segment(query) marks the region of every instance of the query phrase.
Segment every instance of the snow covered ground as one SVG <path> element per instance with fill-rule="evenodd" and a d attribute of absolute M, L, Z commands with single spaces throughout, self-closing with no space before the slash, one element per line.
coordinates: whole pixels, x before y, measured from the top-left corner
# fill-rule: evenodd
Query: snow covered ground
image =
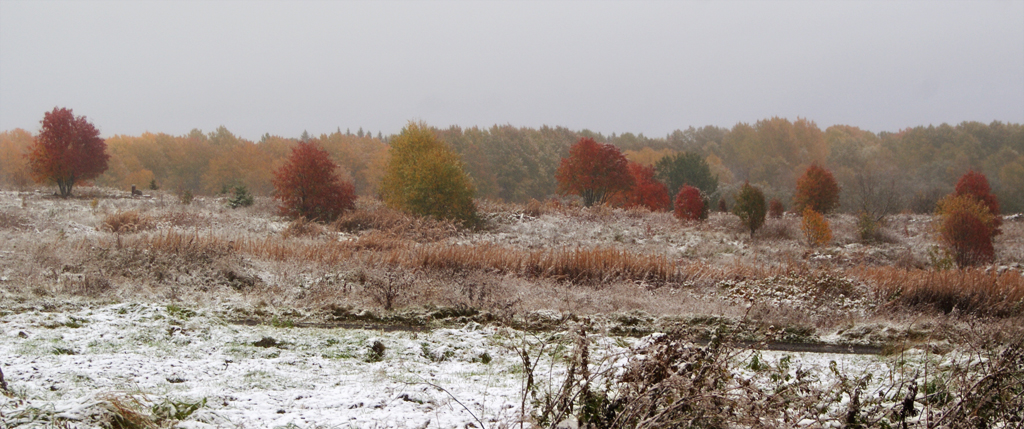
<path fill-rule="evenodd" d="M 125 404 L 157 416 L 153 405 L 206 403 L 181 421 L 171 421 L 179 427 L 321 427 L 356 428 L 519 427 L 523 366 L 511 345 L 557 337 L 560 333 L 530 334 L 472 324 L 460 329 L 438 329 L 430 331 L 381 331 L 233 325 L 217 316 L 175 307 L 151 304 L 116 304 L 56 312 L 39 309 L 0 316 L 0 364 L 13 395 L 0 397 L 0 427 L 43 427 L 56 418 L 66 419 L 64 427 L 94 427 L 110 415 L 111 404 Z M 873 372 L 879 382 L 890 369 L 887 358 L 873 356 L 797 353 L 759 352 L 761 361 L 771 364 L 788 355 L 793 372 L 798 368 L 822 374 L 821 385 L 827 385 L 830 361 L 852 377 Z M 594 336 L 594 360 L 626 352 L 641 339 Z M 558 383 L 560 371 L 558 358 L 543 361 L 536 373 L 540 383 Z M 383 356 L 374 356 L 373 343 L 384 344 Z M 750 361 L 749 351 L 736 359 Z"/>

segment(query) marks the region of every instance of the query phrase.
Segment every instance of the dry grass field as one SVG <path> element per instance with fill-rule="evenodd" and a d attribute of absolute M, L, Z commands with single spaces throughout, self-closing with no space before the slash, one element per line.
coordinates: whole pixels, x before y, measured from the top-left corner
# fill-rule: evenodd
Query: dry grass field
<path fill-rule="evenodd" d="M 870 241 L 862 240 L 852 215 L 830 217 L 834 238 L 827 246 L 812 248 L 805 244 L 796 215 L 770 220 L 752 239 L 733 215 L 714 212 L 706 223 L 683 223 L 666 213 L 579 206 L 557 201 L 520 205 L 478 201 L 484 221 L 476 230 L 396 212 L 371 199 L 359 199 L 356 209 L 329 226 L 277 217 L 273 199 L 259 198 L 252 207 L 230 209 L 224 199 L 204 197 L 183 205 L 174 194 L 158 191 L 136 199 L 110 189 L 81 188 L 77 197 L 65 200 L 40 192 L 0 192 L 0 311 L 8 315 L 45 308 L 60 311 L 121 303 L 170 305 L 216 315 L 224 320 L 278 326 L 331 326 L 409 329 L 456 327 L 471 323 L 530 332 L 573 332 L 581 326 L 599 335 L 642 337 L 658 332 L 671 332 L 670 341 L 718 342 L 723 334 L 738 344 L 826 343 L 877 347 L 894 356 L 912 349 L 941 354 L 956 350 L 1020 348 L 1024 327 L 1024 221 L 1008 219 L 996 241 L 996 263 L 988 266 L 957 270 L 937 244 L 930 215 L 892 215 Z M 636 374 L 623 380 L 639 401 L 651 401 L 658 383 L 641 384 Z M 534 410 L 555 413 L 556 405 L 537 403 Z M 565 392 L 590 395 L 590 390 L 569 386 Z M 1019 367 L 1009 374 L 1022 380 Z M 567 381 L 580 376 L 570 370 Z"/>
<path fill-rule="evenodd" d="M 374 200 L 360 199 L 357 208 L 330 226 L 278 218 L 272 199 L 261 199 L 251 208 L 229 209 L 220 198 L 199 198 L 185 206 L 172 194 L 159 192 L 134 200 L 111 190 L 84 187 L 78 198 L 63 200 L 37 192 L 0 192 L 0 292 L 5 306 L 48 301 L 158 301 L 216 308 L 244 318 L 287 317 L 297 321 L 320 322 L 372 317 L 396 323 L 441 323 L 459 317 L 512 325 L 528 323 L 533 313 L 554 311 L 564 317 L 589 317 L 614 322 L 616 315 L 632 314 L 652 323 L 674 323 L 687 318 L 719 317 L 756 326 L 769 325 L 807 334 L 799 340 L 815 340 L 865 325 L 885 325 L 897 331 L 906 329 L 911 320 L 939 326 L 968 317 L 1020 318 L 1024 296 L 1024 221 L 1007 221 L 996 240 L 997 260 L 992 267 L 936 269 L 949 261 L 937 245 L 929 215 L 893 215 L 873 242 L 860 241 L 854 217 L 839 214 L 831 219 L 835 239 L 826 247 L 811 248 L 804 243 L 797 216 L 772 219 L 751 239 L 733 215 L 715 213 L 704 223 L 682 223 L 666 213 L 598 207 L 587 209 L 555 201 L 520 205 L 480 202 L 484 224 L 475 230 L 395 212 Z M 845 340 L 878 342 L 874 337 Z"/>

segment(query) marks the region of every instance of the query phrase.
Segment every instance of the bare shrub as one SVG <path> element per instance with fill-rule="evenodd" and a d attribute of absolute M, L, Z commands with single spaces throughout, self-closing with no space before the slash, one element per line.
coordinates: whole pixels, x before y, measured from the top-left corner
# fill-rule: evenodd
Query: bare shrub
<path fill-rule="evenodd" d="M 531 199 L 527 204 L 523 212 L 525 215 L 533 217 L 539 217 L 546 212 L 546 208 L 544 204 L 539 201 L 535 199 Z"/>
<path fill-rule="evenodd" d="M 153 229 L 156 225 L 155 221 L 150 217 L 139 213 L 138 211 L 132 210 L 128 211 L 119 211 L 113 214 L 106 216 L 102 225 L 103 230 L 114 233 L 131 233 Z"/>
<path fill-rule="evenodd" d="M 105 276 L 93 274 L 72 274 L 70 275 L 65 275 L 61 277 L 61 288 L 62 292 L 70 295 L 96 298 L 113 289 L 111 283 Z"/>
<path fill-rule="evenodd" d="M 999 427 L 1013 427 L 1024 421 L 1024 335 L 1017 330 L 994 329 L 968 330 L 958 342 L 967 346 L 968 354 L 962 359 L 953 360 L 949 368 L 948 382 L 932 384 L 931 392 L 927 391 L 926 404 L 943 407 L 934 420 L 935 427 L 970 428 Z"/>
<path fill-rule="evenodd" d="M 304 217 L 299 217 L 288 224 L 285 230 L 281 233 L 283 237 L 287 238 L 300 237 L 316 237 L 321 235 L 325 232 L 325 228 L 318 223 L 308 220 Z"/>
<path fill-rule="evenodd" d="M 506 286 L 500 277 L 496 278 L 480 272 L 474 272 L 464 276 L 448 276 L 453 280 L 457 294 L 457 296 L 447 298 L 450 305 L 488 311 L 500 319 L 510 319 L 521 302 L 520 298 L 516 296 L 516 291 Z"/>
<path fill-rule="evenodd" d="M 1018 271 L 1009 270 L 1002 273 L 976 268 L 955 269 L 940 271 L 881 267 L 877 268 L 860 268 L 851 272 L 854 276 L 862 279 L 872 285 L 878 298 L 884 301 L 910 307 L 930 307 L 945 313 L 949 313 L 955 310 L 961 313 L 989 316 L 1016 316 L 1024 314 L 1024 278 Z"/>
<path fill-rule="evenodd" d="M 364 286 L 364 290 L 377 304 L 382 306 L 385 311 L 390 311 L 403 298 L 407 291 L 412 285 L 415 275 L 411 274 L 400 273 L 393 271 L 388 271 L 381 273 L 372 273 L 368 275 Z"/>
<path fill-rule="evenodd" d="M 794 239 L 795 235 L 793 228 L 792 222 L 785 219 L 774 218 L 766 221 L 764 225 L 761 229 L 761 234 L 763 238 L 769 241 L 784 240 L 790 240 Z"/>

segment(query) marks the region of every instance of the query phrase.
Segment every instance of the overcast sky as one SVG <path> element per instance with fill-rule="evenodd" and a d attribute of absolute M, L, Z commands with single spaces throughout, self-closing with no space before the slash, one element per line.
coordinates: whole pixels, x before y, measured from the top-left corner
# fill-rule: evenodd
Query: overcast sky
<path fill-rule="evenodd" d="M 704 125 L 731 126 L 774 116 L 811 118 L 821 127 L 848 123 L 873 131 L 895 131 L 909 126 L 976 121 L 1024 122 L 1024 1 L 958 2 L 734 2 L 343 2 L 339 1 L 265 2 L 22 1 L 0 0 L 0 130 L 23 128 L 36 133 L 44 112 L 60 105 L 89 118 L 105 136 L 153 131 L 181 135 L 196 127 L 208 133 L 222 124 L 241 137 L 256 140 L 265 133 L 287 137 L 358 128 L 395 134 L 411 119 L 437 126 L 558 125 L 574 129 L 663 136 L 675 129 Z"/>

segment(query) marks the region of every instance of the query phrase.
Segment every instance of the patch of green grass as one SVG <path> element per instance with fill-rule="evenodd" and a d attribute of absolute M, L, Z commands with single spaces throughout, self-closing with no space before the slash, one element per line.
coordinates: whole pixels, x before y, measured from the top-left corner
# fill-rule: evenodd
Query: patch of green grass
<path fill-rule="evenodd" d="M 71 316 L 73 317 L 69 317 L 67 321 L 53 322 L 47 322 L 42 324 L 41 326 L 48 329 L 54 329 L 62 327 L 66 327 L 70 328 L 75 329 L 82 327 L 89 320 L 82 318 L 78 318 Z"/>
<path fill-rule="evenodd" d="M 351 359 L 356 357 L 355 352 L 348 350 L 332 350 L 321 353 L 321 357 L 328 359 L 340 360 L 341 359 Z"/>
<path fill-rule="evenodd" d="M 52 351 L 52 354 L 57 355 L 75 355 L 77 354 L 74 350 L 70 348 L 63 347 L 57 346 L 59 347 L 55 347 Z"/>
<path fill-rule="evenodd" d="M 486 365 L 491 363 L 493 359 L 488 352 L 487 353 L 486 351 L 481 354 L 475 357 L 474 357 L 472 361 L 475 362 L 482 363 Z"/>
<path fill-rule="evenodd" d="M 446 348 L 443 350 L 430 350 L 429 344 L 425 342 L 421 342 L 421 355 L 425 358 L 434 363 L 438 363 L 447 361 L 454 357 L 455 354 L 453 350 Z"/>
<path fill-rule="evenodd" d="M 285 318 L 279 318 L 275 316 L 270 320 L 270 325 L 277 328 L 294 328 L 295 324 L 293 320 Z"/>
<path fill-rule="evenodd" d="M 195 311 L 172 304 L 166 306 L 167 313 L 173 317 L 184 320 L 188 320 L 196 315 Z"/>
<path fill-rule="evenodd" d="M 107 353 L 116 352 L 121 350 L 125 347 L 120 342 L 99 340 L 95 340 L 86 345 L 86 349 L 91 353 Z"/>
<path fill-rule="evenodd" d="M 70 379 L 73 383 L 80 384 L 92 383 L 94 380 L 90 377 L 84 374 L 73 374 Z"/>
<path fill-rule="evenodd" d="M 166 399 L 162 402 L 155 404 L 151 407 L 151 412 L 158 422 L 171 420 L 180 421 L 186 419 L 199 409 L 205 407 L 208 399 L 204 398 L 196 402 L 190 402 L 186 400 L 174 400 Z"/>

